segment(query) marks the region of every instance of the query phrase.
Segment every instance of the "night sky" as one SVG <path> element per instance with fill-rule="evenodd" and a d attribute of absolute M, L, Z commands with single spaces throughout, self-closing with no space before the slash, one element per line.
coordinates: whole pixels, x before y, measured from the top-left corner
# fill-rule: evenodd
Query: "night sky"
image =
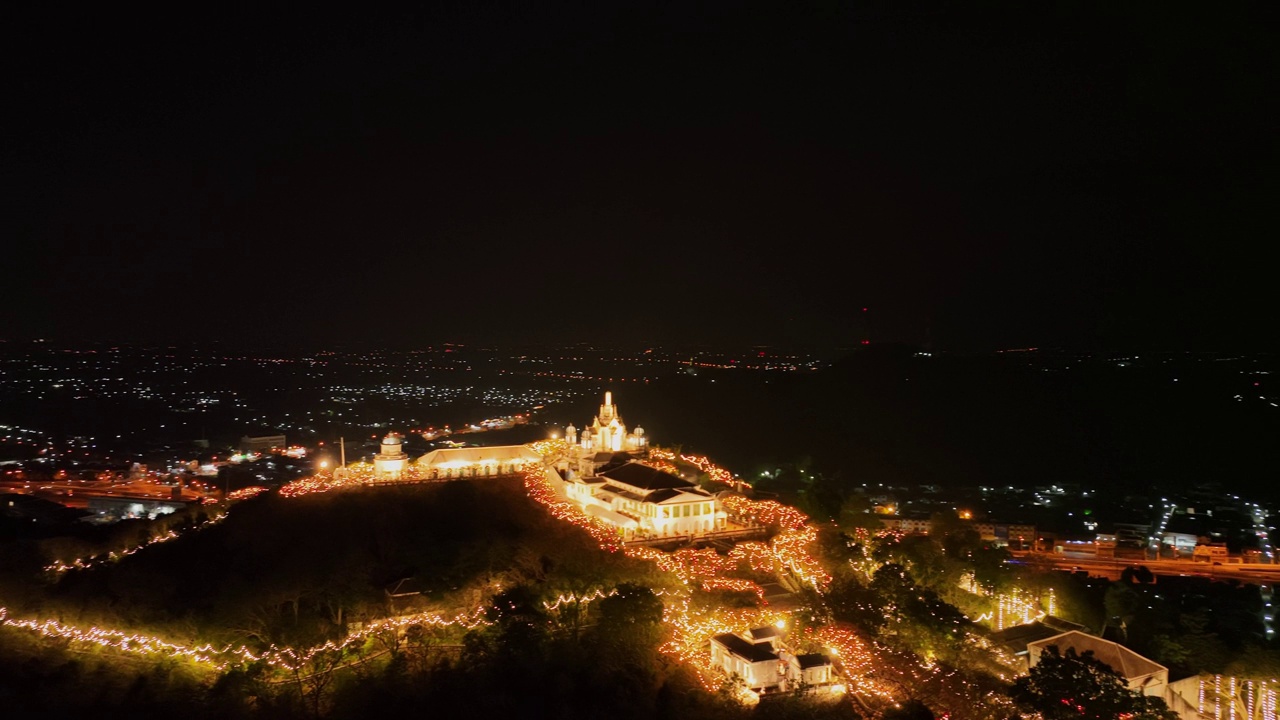
<path fill-rule="evenodd" d="M 892 3 L 540 3 L 461 2 L 398 15 L 351 5 L 348 15 L 233 13 L 222 8 L 130 16 L 121 5 L 7 19 L 0 166 L 4 275 L 0 293 L 0 339 L 181 341 L 238 338 L 313 347 L 346 340 L 400 347 L 444 342 L 583 342 L 850 345 L 863 336 L 959 351 L 1035 346 L 1088 349 L 1275 350 L 1274 217 L 1278 193 L 1274 3 L 1080 3 L 956 4 L 912 12 Z"/>

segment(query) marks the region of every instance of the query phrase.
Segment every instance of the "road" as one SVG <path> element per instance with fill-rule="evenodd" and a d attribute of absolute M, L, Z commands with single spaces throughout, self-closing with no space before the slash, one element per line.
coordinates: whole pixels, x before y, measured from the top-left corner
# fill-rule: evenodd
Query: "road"
<path fill-rule="evenodd" d="M 1268 564 L 1228 564 L 1216 565 L 1188 560 L 1125 558 L 1100 558 L 1077 554 L 1032 553 L 1028 551 L 1012 552 L 1014 562 L 1042 564 L 1061 570 L 1083 570 L 1094 576 L 1118 579 L 1125 568 L 1139 565 L 1147 567 L 1156 576 L 1181 576 L 1202 577 L 1218 580 L 1235 580 L 1251 583 L 1272 583 L 1280 581 L 1280 565 Z"/>
<path fill-rule="evenodd" d="M 182 488 L 180 498 L 172 496 L 173 486 L 139 481 L 120 483 L 73 481 L 45 481 L 37 482 L 0 481 L 0 493 L 15 493 L 31 495 L 72 507 L 85 508 L 91 497 L 123 498 L 141 500 L 161 500 L 178 499 L 184 502 L 196 502 L 205 496 L 187 487 Z"/>

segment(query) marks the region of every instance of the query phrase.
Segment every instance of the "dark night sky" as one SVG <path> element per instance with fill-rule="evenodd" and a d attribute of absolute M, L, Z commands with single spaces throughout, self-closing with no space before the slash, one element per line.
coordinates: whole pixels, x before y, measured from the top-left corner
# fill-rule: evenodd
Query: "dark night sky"
<path fill-rule="evenodd" d="M 120 15 L 122 8 L 8 19 L 0 175 L 4 198 L 0 338 L 145 340 L 278 339 L 313 347 L 341 338 L 392 345 L 509 340 L 849 344 L 859 336 L 859 310 L 868 306 L 873 340 L 930 341 L 940 350 L 1046 346 L 1111 349 L 1274 349 L 1273 221 L 1277 184 L 1274 3 L 1095 3 L 1028 10 L 1026 4 L 957 3 L 926 12 L 863 3 L 571 4 L 463 2 L 397 15 L 364 10 L 345 15 L 286 14 Z"/>

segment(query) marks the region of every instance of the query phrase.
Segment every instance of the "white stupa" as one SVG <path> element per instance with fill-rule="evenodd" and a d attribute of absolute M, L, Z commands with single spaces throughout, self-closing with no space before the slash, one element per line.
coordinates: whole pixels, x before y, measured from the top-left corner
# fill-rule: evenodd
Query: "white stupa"
<path fill-rule="evenodd" d="M 387 434 L 381 442 L 381 451 L 374 458 L 375 473 L 378 479 L 389 480 L 397 480 L 401 478 L 408 462 L 408 457 L 403 451 L 401 436 L 393 432 Z"/>

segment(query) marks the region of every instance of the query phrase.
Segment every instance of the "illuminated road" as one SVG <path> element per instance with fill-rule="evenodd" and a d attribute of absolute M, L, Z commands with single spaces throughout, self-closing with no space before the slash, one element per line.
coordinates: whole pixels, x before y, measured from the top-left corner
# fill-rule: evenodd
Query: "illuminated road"
<path fill-rule="evenodd" d="M 180 496 L 173 497 L 174 486 L 136 481 L 127 483 L 64 481 L 35 482 L 13 481 L 0 481 L 0 493 L 15 493 L 31 495 L 60 503 L 69 507 L 86 507 L 90 498 L 97 497 L 160 501 L 167 500 L 178 500 L 182 502 L 198 502 L 204 495 L 186 487 L 180 489 Z"/>
<path fill-rule="evenodd" d="M 1013 552 L 1013 562 L 1043 564 L 1059 570 L 1084 570 L 1091 575 L 1118 579 L 1126 567 L 1145 566 L 1154 574 L 1160 576 L 1181 576 L 1202 577 L 1218 580 L 1236 580 L 1253 583 L 1272 583 L 1280 581 L 1280 565 L 1266 564 L 1242 564 L 1236 563 L 1217 565 L 1186 560 L 1127 558 L 1098 558 L 1087 556 L 1021 552 Z"/>

